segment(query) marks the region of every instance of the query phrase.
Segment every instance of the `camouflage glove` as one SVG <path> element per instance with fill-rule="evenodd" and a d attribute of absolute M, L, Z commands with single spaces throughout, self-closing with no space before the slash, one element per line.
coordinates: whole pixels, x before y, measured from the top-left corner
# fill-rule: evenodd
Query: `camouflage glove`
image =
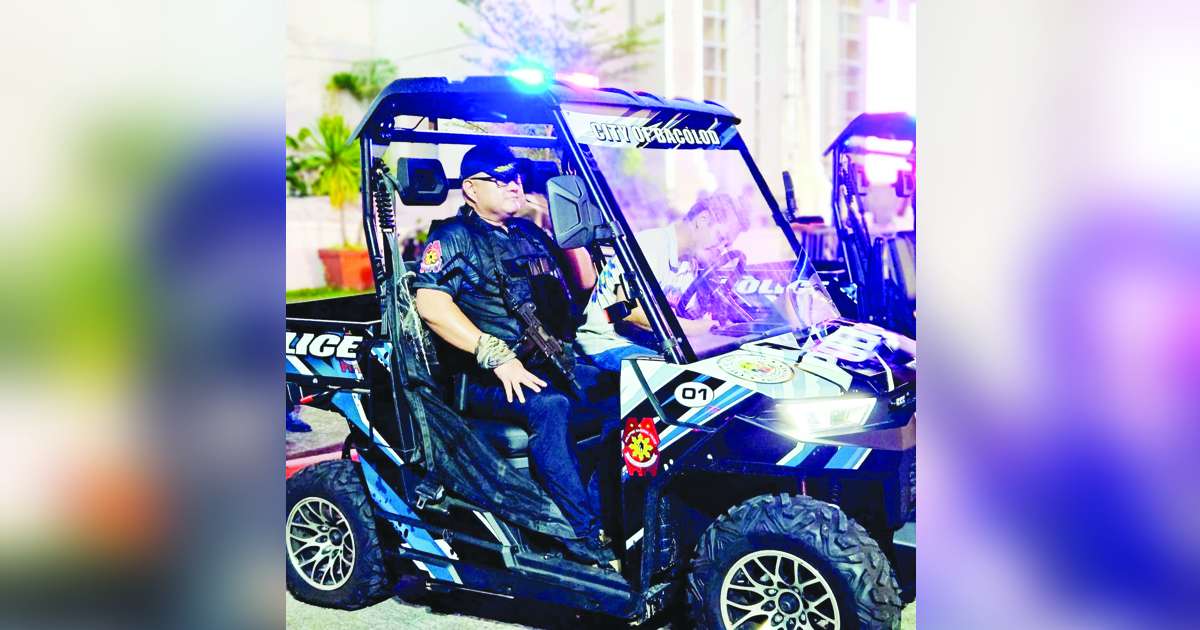
<path fill-rule="evenodd" d="M 517 358 L 515 352 L 502 340 L 488 334 L 483 333 L 480 337 L 474 352 L 477 363 L 481 368 L 491 370 L 509 361 Z"/>

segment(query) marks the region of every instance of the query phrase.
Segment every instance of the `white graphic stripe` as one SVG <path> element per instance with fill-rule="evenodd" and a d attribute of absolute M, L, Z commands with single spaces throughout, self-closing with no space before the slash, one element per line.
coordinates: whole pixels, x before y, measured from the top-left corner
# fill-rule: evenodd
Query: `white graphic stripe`
<path fill-rule="evenodd" d="M 295 367 L 300 374 L 311 376 L 312 372 L 298 357 L 290 355 L 286 357 L 291 364 Z"/>
<path fill-rule="evenodd" d="M 680 368 L 657 361 L 644 361 L 638 363 L 652 392 L 655 392 L 683 371 Z M 622 382 L 630 383 L 628 395 L 623 387 L 622 392 L 621 411 L 623 417 L 632 413 L 635 408 L 647 399 L 647 392 L 642 388 L 640 383 L 631 373 L 628 378 L 621 378 Z M 628 369 L 623 366 L 622 370 Z"/>
<path fill-rule="evenodd" d="M 455 560 L 459 559 L 457 555 L 449 545 L 444 539 L 437 539 L 433 541 L 444 553 L 448 558 Z"/>
<path fill-rule="evenodd" d="M 888 385 L 888 391 L 894 390 L 895 386 L 892 370 L 886 361 L 877 353 L 873 356 L 879 361 L 885 372 Z"/>
<path fill-rule="evenodd" d="M 364 428 L 369 428 L 372 438 L 393 461 L 396 465 L 404 466 L 403 460 L 372 425 L 367 425 L 366 415 L 361 403 L 361 399 L 359 394 L 353 392 L 352 396 L 359 419 L 364 423 Z"/>
<path fill-rule="evenodd" d="M 804 450 L 808 443 L 804 442 L 799 442 L 794 448 L 782 457 L 780 459 L 776 464 L 781 465 L 790 460 Z"/>
<path fill-rule="evenodd" d="M 501 544 L 506 546 L 510 544 L 506 536 L 504 536 L 501 530 L 490 513 L 486 515 L 478 511 L 474 511 L 474 513 L 488 530 Z"/>
<path fill-rule="evenodd" d="M 727 382 L 714 391 L 712 404 L 690 410 L 675 420 L 680 423 L 691 422 L 696 415 L 709 414 L 697 424 L 704 424 L 718 417 L 726 411 L 755 393 L 754 391 L 732 382 Z M 659 449 L 660 453 L 679 438 L 693 430 L 690 426 L 670 425 L 660 435 L 660 442 Z M 721 398 L 735 388 L 742 390 L 726 400 Z M 719 402 L 719 407 L 714 412 L 712 408 Z"/>

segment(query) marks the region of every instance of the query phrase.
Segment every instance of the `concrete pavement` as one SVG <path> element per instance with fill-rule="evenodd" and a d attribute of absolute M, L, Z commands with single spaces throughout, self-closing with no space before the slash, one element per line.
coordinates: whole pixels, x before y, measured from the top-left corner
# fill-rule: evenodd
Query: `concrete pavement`
<path fill-rule="evenodd" d="M 388 627 L 418 630 L 490 630 L 536 628 L 544 629 L 625 628 L 629 626 L 608 618 L 576 615 L 573 611 L 550 608 L 536 602 L 513 600 L 472 593 L 426 594 L 419 585 L 412 583 L 400 586 L 399 595 L 369 608 L 351 612 L 320 608 L 299 602 L 288 594 L 286 604 L 286 623 L 288 628 L 299 630 L 363 630 Z M 901 630 L 916 630 L 915 603 L 904 608 Z"/>
<path fill-rule="evenodd" d="M 524 600 L 515 600 L 473 593 L 432 594 L 425 591 L 417 580 L 404 580 L 397 588 L 397 596 L 368 608 L 351 612 L 317 607 L 302 603 L 286 594 L 286 627 L 301 630 L 351 630 L 390 627 L 420 630 L 489 630 L 530 628 L 579 630 L 583 628 L 630 628 L 610 618 L 578 615 L 573 611 Z M 337 414 L 303 406 L 300 416 L 314 428 L 313 433 L 287 433 L 287 451 L 291 454 L 319 451 L 340 446 L 349 431 L 344 420 Z M 901 630 L 915 630 L 915 603 L 904 609 Z"/>

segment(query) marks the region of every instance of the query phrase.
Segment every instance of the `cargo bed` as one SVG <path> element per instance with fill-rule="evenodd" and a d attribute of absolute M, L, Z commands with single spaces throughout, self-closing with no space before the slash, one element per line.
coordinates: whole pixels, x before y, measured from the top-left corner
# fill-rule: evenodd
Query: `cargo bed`
<path fill-rule="evenodd" d="M 288 382 L 308 387 L 319 385 L 348 386 L 347 381 L 363 382 L 364 355 L 372 341 L 380 336 L 381 322 L 377 296 L 373 293 L 291 303 L 286 306 L 286 373 Z"/>

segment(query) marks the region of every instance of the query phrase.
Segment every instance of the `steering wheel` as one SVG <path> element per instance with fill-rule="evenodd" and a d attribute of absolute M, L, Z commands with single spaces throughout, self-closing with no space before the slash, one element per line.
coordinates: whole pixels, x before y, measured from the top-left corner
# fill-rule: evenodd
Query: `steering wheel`
<path fill-rule="evenodd" d="M 677 313 L 688 319 L 697 319 L 706 314 L 712 314 L 717 321 L 751 321 L 754 317 L 748 312 L 746 303 L 734 290 L 734 283 L 745 274 L 746 255 L 740 250 L 729 249 L 725 252 L 712 264 L 702 270 L 682 294 L 677 304 Z M 697 307 L 694 309 L 688 305 L 699 295 Z"/>

